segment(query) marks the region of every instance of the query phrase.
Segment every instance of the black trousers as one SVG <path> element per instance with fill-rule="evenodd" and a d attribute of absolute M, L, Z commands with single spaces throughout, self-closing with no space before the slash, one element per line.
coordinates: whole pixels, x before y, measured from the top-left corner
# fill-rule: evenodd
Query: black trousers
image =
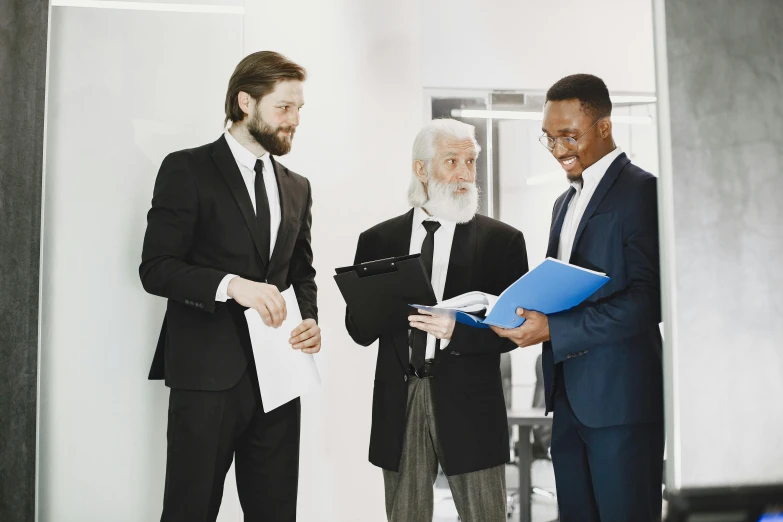
<path fill-rule="evenodd" d="M 662 505 L 662 476 L 664 441 L 664 423 L 630 424 L 599 428 L 592 428 L 581 423 L 572 410 L 566 391 L 562 385 L 555 388 L 554 415 L 551 448 L 561 522 L 660 522 Z"/>
<path fill-rule="evenodd" d="M 171 389 L 170 394 L 167 437 L 168 443 L 164 500 L 161 522 L 212 522 L 216 520 L 222 499 L 225 476 L 234 458 L 238 494 L 246 522 L 295 522 L 296 516 L 299 456 L 300 420 L 300 403 L 298 398 L 268 413 L 264 413 L 253 364 L 232 389 L 217 392 Z"/>

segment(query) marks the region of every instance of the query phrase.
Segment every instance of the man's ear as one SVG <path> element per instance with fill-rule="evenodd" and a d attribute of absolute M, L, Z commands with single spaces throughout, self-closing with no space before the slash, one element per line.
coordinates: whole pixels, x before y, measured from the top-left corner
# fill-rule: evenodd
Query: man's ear
<path fill-rule="evenodd" d="M 414 160 L 413 164 L 414 172 L 416 176 L 419 180 L 421 182 L 426 186 L 427 180 L 427 176 L 424 169 L 424 162 L 420 160 Z"/>
<path fill-rule="evenodd" d="M 604 118 L 599 122 L 598 127 L 601 138 L 605 139 L 611 135 L 612 125 L 610 118 Z"/>
<path fill-rule="evenodd" d="M 237 99 L 239 107 L 245 115 L 250 115 L 252 110 L 252 106 L 253 98 L 247 93 L 241 90 L 237 95 Z"/>

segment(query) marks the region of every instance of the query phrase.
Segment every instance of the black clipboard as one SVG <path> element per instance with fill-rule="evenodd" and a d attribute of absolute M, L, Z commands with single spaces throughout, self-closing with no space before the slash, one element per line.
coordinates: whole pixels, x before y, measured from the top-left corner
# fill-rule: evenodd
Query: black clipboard
<path fill-rule="evenodd" d="M 372 261 L 352 266 L 337 268 L 334 278 L 343 296 L 355 324 L 363 331 L 379 335 L 395 330 L 408 328 L 408 316 L 415 311 L 408 305 L 415 303 L 432 306 L 437 303 L 430 281 L 426 275 L 419 254 L 409 255 Z"/>

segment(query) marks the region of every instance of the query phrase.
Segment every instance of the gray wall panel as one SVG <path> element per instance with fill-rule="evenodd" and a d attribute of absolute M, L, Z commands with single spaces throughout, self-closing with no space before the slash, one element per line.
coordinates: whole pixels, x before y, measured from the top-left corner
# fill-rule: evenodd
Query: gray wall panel
<path fill-rule="evenodd" d="M 662 202 L 672 221 L 671 236 L 663 241 L 675 250 L 669 258 L 676 280 L 669 293 L 673 324 L 667 335 L 670 367 L 667 402 L 670 459 L 674 461 L 675 484 L 682 488 L 783 484 L 783 275 L 779 266 L 783 248 L 783 96 L 783 2 L 776 0 L 682 0 L 665 2 L 668 88 L 671 142 L 671 201 Z"/>
<path fill-rule="evenodd" d="M 0 372 L 0 520 L 5 522 L 32 521 L 35 516 L 35 498 L 37 383 L 40 237 L 46 62 L 49 2 L 45 0 L 0 0 Z"/>

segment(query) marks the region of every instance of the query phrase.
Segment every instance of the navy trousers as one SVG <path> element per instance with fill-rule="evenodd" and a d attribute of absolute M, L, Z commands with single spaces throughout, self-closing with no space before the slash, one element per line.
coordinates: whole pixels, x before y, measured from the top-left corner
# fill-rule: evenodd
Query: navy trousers
<path fill-rule="evenodd" d="M 661 522 L 664 434 L 663 422 L 621 425 L 601 428 L 593 428 L 583 425 L 574 414 L 563 386 L 558 386 L 555 395 L 551 453 L 554 467 L 561 522 Z"/>

